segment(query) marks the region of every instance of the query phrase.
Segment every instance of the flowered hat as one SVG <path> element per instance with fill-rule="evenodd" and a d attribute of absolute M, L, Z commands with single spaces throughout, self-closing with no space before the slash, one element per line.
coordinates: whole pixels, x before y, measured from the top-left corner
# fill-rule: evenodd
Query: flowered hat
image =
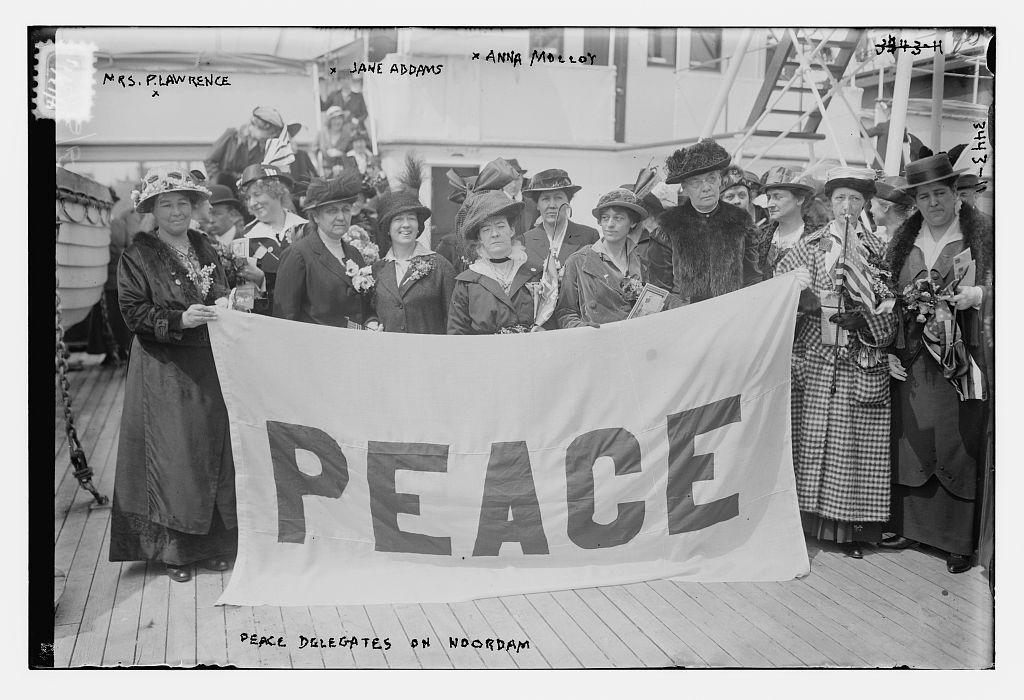
<path fill-rule="evenodd" d="M 875 178 L 875 171 L 867 168 L 841 167 L 829 171 L 827 180 L 823 187 L 823 193 L 830 198 L 835 189 L 842 187 L 849 188 L 859 192 L 866 197 L 872 197 L 876 191 L 874 182 Z"/>
<path fill-rule="evenodd" d="M 752 198 L 761 191 L 761 184 L 759 178 L 752 172 L 743 170 L 740 166 L 733 164 L 728 166 L 723 174 L 722 182 L 720 188 L 720 192 L 724 193 L 726 190 L 739 185 L 746 187 Z"/>
<path fill-rule="evenodd" d="M 343 170 L 339 177 L 333 179 L 313 178 L 308 185 L 302 209 L 306 211 L 333 203 L 352 203 L 358 198 L 363 186 L 362 179 L 354 172 L 347 170 Z"/>
<path fill-rule="evenodd" d="M 940 182 L 949 181 L 950 188 L 955 188 L 957 178 L 967 169 L 954 170 L 946 153 L 941 153 L 908 163 L 905 174 L 908 185 L 907 190 L 909 194 L 914 195 L 916 187 Z"/>
<path fill-rule="evenodd" d="M 211 192 L 204 186 L 196 182 L 190 173 L 178 169 L 162 167 L 150 169 L 137 188 L 131 191 L 131 198 L 136 210 L 140 213 L 148 213 L 152 211 L 157 195 L 173 192 L 181 192 L 190 193 L 191 198 L 207 198 L 211 196 Z"/>
<path fill-rule="evenodd" d="M 514 201 L 505 191 L 496 190 L 470 194 L 465 203 L 467 213 L 462 229 L 463 236 L 466 240 L 473 241 L 479 239 L 479 228 L 486 219 L 493 216 L 518 217 L 524 206 L 523 202 Z"/>
<path fill-rule="evenodd" d="M 641 221 L 647 218 L 649 215 L 648 211 L 641 205 L 640 201 L 633 192 L 625 188 L 617 188 L 601 196 L 596 206 L 591 212 L 596 219 L 600 220 L 602 210 L 613 206 L 627 209 L 634 212 L 639 215 Z"/>
<path fill-rule="evenodd" d="M 723 170 L 729 165 L 731 158 L 727 151 L 712 139 L 704 139 L 689 147 L 676 150 L 666 161 L 666 166 L 668 174 L 665 180 L 665 184 L 675 184 L 680 183 L 690 177 L 710 172 Z"/>
<path fill-rule="evenodd" d="M 239 191 L 243 191 L 246 186 L 258 180 L 269 178 L 277 178 L 283 182 L 290 190 L 294 184 L 293 179 L 276 166 L 261 164 L 253 164 L 246 167 L 242 173 L 236 184 Z"/>
<path fill-rule="evenodd" d="M 876 196 L 884 200 L 898 204 L 905 205 L 913 205 L 916 201 L 906 192 L 907 182 L 904 177 L 896 176 L 888 176 L 883 178 L 875 183 L 876 191 Z"/>
<path fill-rule="evenodd" d="M 777 166 L 768 170 L 764 175 L 761 184 L 761 188 L 765 193 L 771 189 L 783 189 L 791 191 L 799 195 L 814 195 L 815 187 L 808 178 L 803 177 L 800 170 L 788 168 L 784 166 Z"/>
<path fill-rule="evenodd" d="M 530 181 L 528 187 L 522 189 L 522 193 L 535 199 L 539 197 L 541 193 L 546 191 L 565 190 L 570 198 L 583 187 L 573 185 L 566 171 L 561 169 L 547 169 L 536 174 Z"/>
<path fill-rule="evenodd" d="M 381 195 L 377 203 L 378 224 L 381 231 L 385 233 L 389 232 L 392 220 L 400 214 L 410 212 L 416 215 L 421 233 L 425 222 L 431 215 L 431 210 L 420 202 L 417 193 L 409 189 L 389 190 Z"/>

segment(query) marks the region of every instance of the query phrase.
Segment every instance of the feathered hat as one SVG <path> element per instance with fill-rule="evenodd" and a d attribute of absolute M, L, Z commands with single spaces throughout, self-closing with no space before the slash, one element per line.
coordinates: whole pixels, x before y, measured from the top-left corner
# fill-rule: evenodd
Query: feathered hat
<path fill-rule="evenodd" d="M 467 212 L 462 229 L 462 236 L 468 241 L 479 240 L 479 229 L 485 220 L 493 216 L 515 217 L 520 215 L 524 205 L 522 202 L 515 201 L 504 192 L 499 190 L 471 194 L 467 199 L 465 205 Z"/>
<path fill-rule="evenodd" d="M 333 203 L 352 203 L 357 199 L 362 189 L 362 181 L 358 174 L 344 169 L 338 178 L 331 179 L 313 178 L 308 185 L 302 208 L 306 211 Z"/>
<path fill-rule="evenodd" d="M 729 165 L 731 158 L 727 151 L 713 139 L 702 139 L 692 146 L 676 150 L 666 161 L 668 175 L 665 180 L 666 184 L 675 184 L 680 183 L 690 177 L 710 172 L 723 170 Z"/>

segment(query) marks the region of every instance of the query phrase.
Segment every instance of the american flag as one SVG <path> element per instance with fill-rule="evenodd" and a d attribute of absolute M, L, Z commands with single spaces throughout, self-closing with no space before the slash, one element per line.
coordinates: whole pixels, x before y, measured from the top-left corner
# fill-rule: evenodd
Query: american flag
<path fill-rule="evenodd" d="M 290 164 L 295 161 L 295 156 L 290 143 L 290 135 L 286 126 L 282 127 L 281 136 L 267 140 L 265 155 L 261 164 L 268 165 L 273 165 L 286 172 L 290 172 Z"/>
<path fill-rule="evenodd" d="M 845 286 L 853 300 L 862 304 L 865 308 L 873 310 L 876 308 L 876 299 L 873 287 L 873 280 L 867 265 L 865 256 L 855 231 L 851 231 L 847 237 L 846 246 L 842 248 L 836 266 L 836 286 Z M 840 240 L 838 244 L 843 245 L 844 241 Z"/>

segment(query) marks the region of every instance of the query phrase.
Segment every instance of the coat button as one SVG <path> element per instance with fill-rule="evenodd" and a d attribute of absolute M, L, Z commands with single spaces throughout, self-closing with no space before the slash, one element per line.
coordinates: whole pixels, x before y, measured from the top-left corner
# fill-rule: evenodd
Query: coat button
<path fill-rule="evenodd" d="M 586 305 L 591 309 L 596 309 L 597 305 L 595 301 L 591 301 Z"/>

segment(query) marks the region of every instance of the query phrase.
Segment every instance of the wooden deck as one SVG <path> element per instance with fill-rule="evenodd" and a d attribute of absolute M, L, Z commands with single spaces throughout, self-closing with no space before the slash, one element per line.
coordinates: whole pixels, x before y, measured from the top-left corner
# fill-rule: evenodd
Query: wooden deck
<path fill-rule="evenodd" d="M 947 573 L 943 558 L 918 551 L 867 551 L 863 561 L 850 560 L 834 549 L 810 543 L 812 573 L 803 579 L 779 583 L 700 584 L 665 581 L 502 597 L 455 604 L 392 605 L 294 608 L 213 606 L 230 574 L 201 571 L 187 584 L 172 583 L 158 565 L 107 562 L 109 509 L 91 509 L 88 494 L 79 489 L 69 470 L 60 409 L 55 414 L 55 567 L 66 573 L 66 585 L 53 620 L 56 667 L 233 665 L 239 667 L 378 668 L 831 667 L 983 668 L 993 665 L 992 601 L 984 573 L 978 568 L 957 577 Z M 79 434 L 102 493 L 112 495 L 116 446 L 124 391 L 123 370 L 99 367 L 97 356 L 75 355 L 85 366 L 72 379 Z M 449 647 L 449 638 L 530 640 L 530 648 L 518 652 Z M 357 647 L 299 648 L 299 637 L 360 637 Z M 255 646 L 240 641 L 242 633 L 286 638 L 287 647 Z M 363 638 L 390 638 L 388 651 L 362 645 Z M 427 638 L 431 646 L 413 648 L 409 640 Z"/>

